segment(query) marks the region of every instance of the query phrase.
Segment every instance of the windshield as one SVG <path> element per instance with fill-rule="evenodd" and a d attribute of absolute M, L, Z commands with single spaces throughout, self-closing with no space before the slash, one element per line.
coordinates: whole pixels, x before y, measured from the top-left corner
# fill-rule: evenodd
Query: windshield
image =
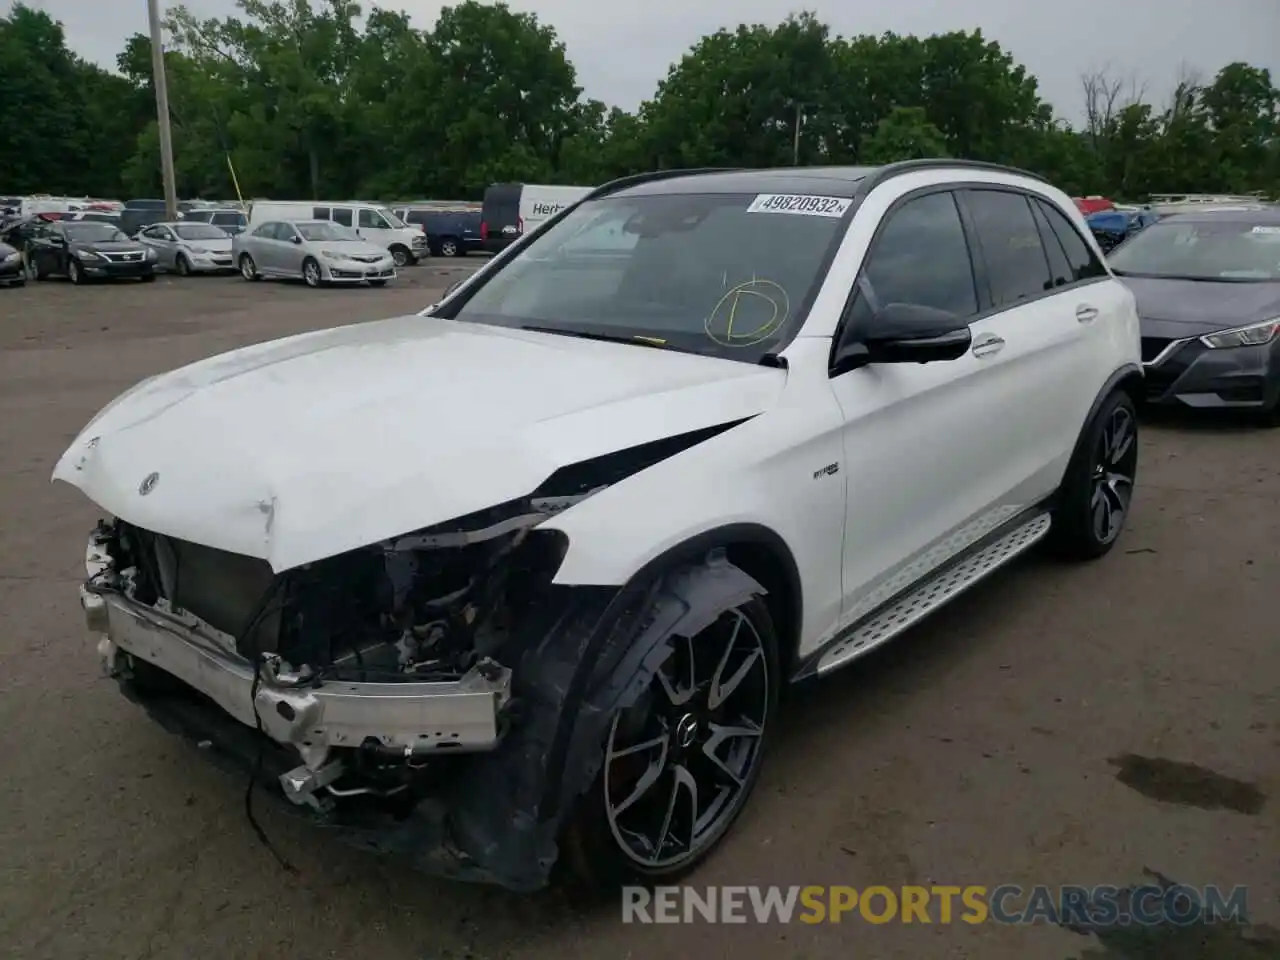
<path fill-rule="evenodd" d="M 536 233 L 536 238 L 453 313 L 454 319 L 620 340 L 755 362 L 767 353 L 777 351 L 794 336 L 832 250 L 842 234 L 842 217 L 850 201 L 832 198 L 778 198 L 731 194 L 703 194 L 605 198 L 581 203 L 561 221 Z"/>
<path fill-rule="evenodd" d="M 1259 224 L 1234 219 L 1155 223 L 1112 252 L 1108 260 L 1117 274 L 1175 279 L 1245 282 L 1252 281 L 1280 281 L 1280 224 Z"/>
<path fill-rule="evenodd" d="M 398 229 L 406 227 L 405 223 L 389 209 L 384 207 L 375 208 L 387 221 L 390 227 Z"/>
<path fill-rule="evenodd" d="M 305 241 L 337 241 L 355 239 L 352 235 L 336 224 L 326 221 L 296 223 L 295 226 Z"/>
<path fill-rule="evenodd" d="M 218 227 L 203 223 L 189 223 L 176 226 L 174 230 L 178 237 L 184 240 L 203 240 L 226 239 L 230 236 L 225 231 Z"/>
<path fill-rule="evenodd" d="M 64 228 L 66 234 L 69 239 L 76 242 L 87 243 L 122 241 L 129 240 L 128 236 L 112 224 L 82 221 L 75 223 L 68 223 Z"/>

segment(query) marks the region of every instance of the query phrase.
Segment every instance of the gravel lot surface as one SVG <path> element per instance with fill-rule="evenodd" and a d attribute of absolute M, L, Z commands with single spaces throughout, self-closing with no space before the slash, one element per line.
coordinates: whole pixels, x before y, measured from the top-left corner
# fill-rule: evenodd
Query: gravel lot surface
<path fill-rule="evenodd" d="M 727 845 L 689 881 L 694 884 L 1135 884 L 1148 870 L 1191 885 L 1248 885 L 1251 926 L 1098 937 L 1047 926 L 870 925 L 856 918 L 823 926 L 621 925 L 618 903 L 572 904 L 561 890 L 528 897 L 433 880 L 328 841 L 260 802 L 260 819 L 300 875 L 288 876 L 257 842 L 243 815 L 243 788 L 156 726 L 103 679 L 75 597 L 85 537 L 100 512 L 69 487 L 48 483 L 53 463 L 86 420 L 110 398 L 145 376 L 236 346 L 304 330 L 413 312 L 479 261 L 411 268 L 388 288 L 312 291 L 298 285 L 208 277 L 82 289 L 56 281 L 0 292 L 0 760 L 0 942 L 12 957 L 192 958 L 287 957 L 620 960 L 659 957 L 903 958 L 1209 960 L 1280 958 L 1280 652 L 1276 616 L 1280 561 L 1280 432 L 1182 419 L 1146 425 L 1135 511 L 1118 549 L 1098 564 L 1071 568 L 1035 558 L 999 575 L 884 652 L 805 692 L 791 705 L 756 796 Z"/>

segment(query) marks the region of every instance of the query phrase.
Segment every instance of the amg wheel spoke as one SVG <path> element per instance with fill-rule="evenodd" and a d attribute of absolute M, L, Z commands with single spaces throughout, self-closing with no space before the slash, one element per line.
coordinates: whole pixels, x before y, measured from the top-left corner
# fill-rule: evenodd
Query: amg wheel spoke
<path fill-rule="evenodd" d="M 747 656 L 728 680 L 722 680 L 723 673 L 735 648 L 741 627 L 746 619 L 739 613 L 724 651 L 713 675 L 711 686 L 708 695 L 708 708 L 717 709 L 737 688 L 749 673 L 761 656 L 761 652 L 758 646 Z"/>
<path fill-rule="evenodd" d="M 658 668 L 657 677 L 670 703 L 674 706 L 681 706 L 689 702 L 697 692 L 695 665 L 691 638 L 683 638 L 686 646 L 684 683 L 679 687 L 668 674 L 669 669 L 678 658 L 674 645 L 666 661 Z"/>
<path fill-rule="evenodd" d="M 662 747 L 664 754 L 668 747 L 669 736 L 664 733 L 656 737 L 619 749 L 611 749 L 607 757 L 610 762 L 614 760 L 640 752 Z"/>

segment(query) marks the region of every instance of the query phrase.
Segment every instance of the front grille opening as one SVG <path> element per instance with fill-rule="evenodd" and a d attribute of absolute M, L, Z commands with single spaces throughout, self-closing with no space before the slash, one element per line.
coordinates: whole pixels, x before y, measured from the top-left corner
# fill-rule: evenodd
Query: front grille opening
<path fill-rule="evenodd" d="M 174 606 L 189 612 L 216 629 L 236 638 L 243 637 L 257 615 L 262 601 L 271 588 L 275 575 L 266 561 L 162 535 L 129 525 L 122 530 L 122 542 L 128 553 L 128 558 L 138 569 L 138 600 L 151 603 L 162 597 Z M 246 646 L 259 651 L 277 651 L 280 628 L 280 608 L 274 604 L 261 617 Z"/>

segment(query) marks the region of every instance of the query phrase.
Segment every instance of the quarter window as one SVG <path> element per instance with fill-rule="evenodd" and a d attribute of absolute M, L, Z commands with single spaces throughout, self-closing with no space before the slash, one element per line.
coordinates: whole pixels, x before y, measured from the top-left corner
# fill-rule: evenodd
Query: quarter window
<path fill-rule="evenodd" d="M 890 214 L 875 240 L 858 283 L 859 291 L 855 310 L 865 315 L 891 303 L 916 304 L 950 312 L 962 317 L 974 315 L 978 309 L 971 259 L 954 196 L 951 192 L 939 192 L 912 199 Z"/>
<path fill-rule="evenodd" d="M 1072 279 L 1077 281 L 1106 276 L 1106 269 L 1064 214 L 1053 205 L 1038 199 L 1035 202 L 1061 245 L 1072 270 Z"/>
<path fill-rule="evenodd" d="M 992 190 L 972 190 L 966 198 L 986 265 L 993 305 L 998 308 L 1015 304 L 1021 300 L 1042 294 L 1053 287 L 1047 256 L 1027 198 L 1021 193 Z"/>
<path fill-rule="evenodd" d="M 1044 244 L 1049 265 L 1053 287 L 1061 287 L 1074 281 L 1074 271 L 1060 243 L 1052 229 L 1040 204 L 1036 201 L 1032 203 L 1032 210 Z"/>
<path fill-rule="evenodd" d="M 330 207 L 314 207 L 312 213 L 313 219 L 322 220 L 330 219 Z"/>

